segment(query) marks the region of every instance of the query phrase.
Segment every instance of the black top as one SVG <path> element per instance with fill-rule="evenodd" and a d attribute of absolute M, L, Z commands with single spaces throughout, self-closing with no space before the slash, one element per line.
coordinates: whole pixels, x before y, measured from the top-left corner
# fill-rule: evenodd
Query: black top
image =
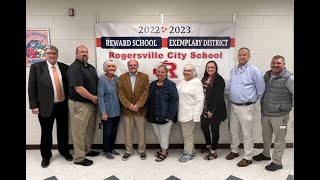
<path fill-rule="evenodd" d="M 153 88 L 151 93 L 150 94 L 149 102 L 150 104 L 148 107 L 148 112 L 150 112 L 146 114 L 148 114 L 148 117 L 147 117 L 150 122 L 154 122 L 158 121 L 156 119 L 156 115 L 154 109 L 156 109 L 155 100 L 156 95 L 158 91 L 159 90 L 160 90 L 162 86 L 160 86 L 156 85 L 155 88 Z"/>
<path fill-rule="evenodd" d="M 212 112 L 213 114 L 212 118 L 209 118 L 213 120 L 224 121 L 227 117 L 226 105 L 224 100 L 224 96 L 225 82 L 223 78 L 218 74 L 216 74 L 212 85 L 207 87 L 206 89 L 205 98 L 206 105 L 207 105 L 204 110 Z M 202 80 L 203 84 L 207 80 L 203 78 Z"/>
<path fill-rule="evenodd" d="M 69 99 L 76 101 L 91 103 L 93 103 L 92 101 L 83 97 L 76 92 L 74 88 L 76 86 L 82 86 L 89 92 L 94 95 L 97 95 L 98 78 L 96 70 L 92 65 L 88 63 L 86 64 L 77 59 L 70 65 L 70 66 L 67 73 L 67 77 L 69 82 Z"/>

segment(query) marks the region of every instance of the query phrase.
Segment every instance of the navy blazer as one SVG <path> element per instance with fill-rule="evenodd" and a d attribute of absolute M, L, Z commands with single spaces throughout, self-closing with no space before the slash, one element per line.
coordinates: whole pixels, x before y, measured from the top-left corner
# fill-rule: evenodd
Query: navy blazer
<path fill-rule="evenodd" d="M 29 108 L 31 109 L 35 108 L 39 108 L 39 115 L 45 117 L 49 117 L 51 116 L 54 104 L 54 92 L 52 83 L 48 68 L 46 60 L 41 62 L 35 63 L 31 65 L 30 70 L 28 86 L 29 102 Z M 68 94 L 69 90 L 68 83 L 66 76 L 67 71 L 69 66 L 63 63 L 57 62 L 60 70 L 62 78 L 65 97 L 64 101 L 62 102 L 64 106 L 68 109 Z"/>

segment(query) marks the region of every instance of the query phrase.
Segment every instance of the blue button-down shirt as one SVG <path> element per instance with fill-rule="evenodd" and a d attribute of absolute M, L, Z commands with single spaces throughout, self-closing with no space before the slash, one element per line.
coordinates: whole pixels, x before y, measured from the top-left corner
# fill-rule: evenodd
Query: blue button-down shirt
<path fill-rule="evenodd" d="M 115 117 L 120 115 L 120 102 L 118 96 L 117 90 L 118 90 L 117 86 L 118 80 L 118 76 L 114 74 L 114 80 L 107 79 L 104 74 L 103 76 L 99 77 L 98 86 L 98 92 L 97 94 L 98 98 L 99 116 L 101 119 L 101 114 L 106 111 L 108 118 Z"/>
<path fill-rule="evenodd" d="M 229 98 L 231 102 L 237 103 L 256 102 L 256 101 L 261 99 L 265 90 L 265 84 L 264 79 L 262 74 L 257 67 L 253 66 L 248 63 L 246 64 L 240 68 L 238 66 L 234 67 L 231 71 L 230 79 Z"/>

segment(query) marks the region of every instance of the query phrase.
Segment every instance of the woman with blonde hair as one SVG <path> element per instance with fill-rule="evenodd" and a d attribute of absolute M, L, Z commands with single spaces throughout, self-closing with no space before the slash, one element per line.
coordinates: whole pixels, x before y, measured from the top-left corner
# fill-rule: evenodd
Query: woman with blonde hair
<path fill-rule="evenodd" d="M 161 149 L 155 155 L 156 157 L 155 161 L 160 162 L 164 160 L 168 155 L 169 139 L 172 124 L 177 122 L 177 115 L 178 101 L 179 97 L 175 83 L 168 79 L 167 76 L 168 71 L 166 65 L 161 65 L 157 68 L 157 72 L 156 76 L 158 79 L 152 82 L 149 87 L 149 93 L 147 103 L 147 121 L 151 123 L 155 133 L 159 141 Z"/>

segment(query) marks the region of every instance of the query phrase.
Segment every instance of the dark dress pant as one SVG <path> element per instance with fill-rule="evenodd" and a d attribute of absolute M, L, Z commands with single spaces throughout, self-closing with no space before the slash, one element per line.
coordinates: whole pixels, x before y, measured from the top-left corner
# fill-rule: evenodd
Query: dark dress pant
<path fill-rule="evenodd" d="M 41 155 L 43 159 L 50 159 L 52 156 L 52 152 L 51 152 L 53 140 L 52 135 L 52 133 L 54 121 L 56 119 L 58 150 L 61 155 L 65 155 L 65 154 L 69 153 L 68 140 L 69 140 L 68 127 L 68 110 L 67 101 L 64 101 L 60 103 L 56 103 L 53 108 L 53 111 L 50 117 L 45 117 L 38 115 L 39 120 L 41 128 L 41 142 L 40 147 Z"/>

